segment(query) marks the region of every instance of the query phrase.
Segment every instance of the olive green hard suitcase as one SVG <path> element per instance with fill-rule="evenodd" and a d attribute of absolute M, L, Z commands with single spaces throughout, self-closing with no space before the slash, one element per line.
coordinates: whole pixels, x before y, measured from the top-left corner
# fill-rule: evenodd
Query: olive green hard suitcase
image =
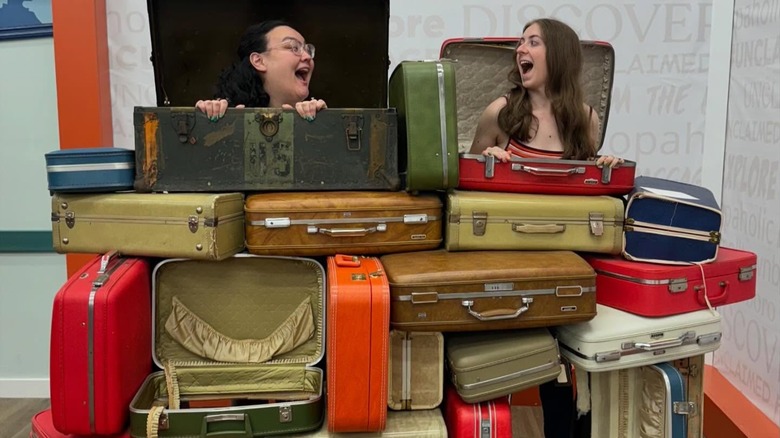
<path fill-rule="evenodd" d="M 68 194 L 54 193 L 51 214 L 54 250 L 60 253 L 104 253 L 116 251 L 124 255 L 171 258 L 184 257 L 193 259 L 220 260 L 230 257 L 244 249 L 244 196 L 240 193 L 207 194 L 185 193 L 178 194 L 120 193 L 96 194 Z"/>
<path fill-rule="evenodd" d="M 450 379 L 459 395 L 468 403 L 478 403 L 500 397 L 553 380 L 561 372 L 559 352 L 557 342 L 546 328 L 535 329 L 447 334 L 445 341 L 445 353 Z"/>
<path fill-rule="evenodd" d="M 366 190 L 397 190 L 401 187 L 398 172 L 397 118 L 394 109 L 326 109 L 319 112 L 313 122 L 306 121 L 294 111 L 274 108 L 228 109 L 224 117 L 214 123 L 193 107 L 136 107 L 134 113 L 136 168 L 134 187 L 137 191 L 208 192 Z"/>
<path fill-rule="evenodd" d="M 607 196 L 575 196 L 473 191 L 452 191 L 447 198 L 445 234 L 445 248 L 450 251 L 479 250 L 561 250 L 616 254 L 622 251 L 624 206 L 621 199 Z"/>
<path fill-rule="evenodd" d="M 405 190 L 410 191 L 445 189 L 458 187 L 458 136 L 455 85 L 454 62 L 450 60 L 436 60 L 434 61 L 402 61 L 393 72 L 389 81 L 389 105 L 398 111 L 399 139 L 399 148 L 402 161 L 400 168 L 401 177 L 405 179 Z"/>
<path fill-rule="evenodd" d="M 323 371 L 315 366 L 323 357 L 324 339 L 325 280 L 323 266 L 313 259 L 241 254 L 221 262 L 169 259 L 158 264 L 153 273 L 153 360 L 163 371 L 150 374 L 130 404 L 130 429 L 133 437 L 168 438 L 200 437 L 232 433 L 247 437 L 295 433 L 319 429 L 324 417 Z"/>

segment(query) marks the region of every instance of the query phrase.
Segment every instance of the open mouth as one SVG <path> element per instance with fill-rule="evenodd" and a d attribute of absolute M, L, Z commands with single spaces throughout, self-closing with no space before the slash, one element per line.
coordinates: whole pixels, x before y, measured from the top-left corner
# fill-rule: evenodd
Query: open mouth
<path fill-rule="evenodd" d="M 533 63 L 529 61 L 523 60 L 521 60 L 519 65 L 522 73 L 525 74 L 529 72 L 533 67 Z"/>
<path fill-rule="evenodd" d="M 309 77 L 310 69 L 307 67 L 302 67 L 304 68 L 300 68 L 295 71 L 295 76 L 300 80 L 304 82 L 307 82 Z"/>

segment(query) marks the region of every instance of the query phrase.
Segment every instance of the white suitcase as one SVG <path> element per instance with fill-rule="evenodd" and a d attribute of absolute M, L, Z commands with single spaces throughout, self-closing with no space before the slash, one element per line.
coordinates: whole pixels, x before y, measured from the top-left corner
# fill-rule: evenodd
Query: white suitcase
<path fill-rule="evenodd" d="M 614 370 L 653 364 L 715 351 L 720 346 L 721 334 L 721 317 L 716 311 L 708 309 L 660 318 L 647 318 L 598 304 L 596 317 L 586 322 L 558 327 L 556 333 L 561 352 L 570 362 L 584 371 L 597 372 Z"/>

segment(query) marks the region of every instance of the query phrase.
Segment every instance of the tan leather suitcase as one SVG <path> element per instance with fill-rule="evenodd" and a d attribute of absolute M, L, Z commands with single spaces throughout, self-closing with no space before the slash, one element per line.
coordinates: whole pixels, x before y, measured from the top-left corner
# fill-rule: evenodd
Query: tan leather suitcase
<path fill-rule="evenodd" d="M 248 196 L 245 207 L 247 250 L 255 254 L 282 255 L 296 255 L 375 254 L 416 251 L 437 248 L 442 240 L 442 203 L 438 196 L 431 194 L 413 196 L 404 192 L 325 192 L 267 193 Z"/>
<path fill-rule="evenodd" d="M 596 316 L 595 287 L 595 272 L 582 258 L 570 251 L 480 251 L 450 252 L 442 250 L 386 255 L 381 258 L 389 280 L 391 295 L 391 327 L 398 330 L 415 331 L 470 331 L 553 326 L 589 320 Z"/>
<path fill-rule="evenodd" d="M 470 250 L 561 250 L 616 254 L 621 252 L 623 241 L 623 227 L 624 207 L 621 199 L 607 196 L 574 196 L 471 191 L 453 191 L 448 194 L 446 213 L 447 218 L 445 244 L 446 249 L 451 251 Z"/>

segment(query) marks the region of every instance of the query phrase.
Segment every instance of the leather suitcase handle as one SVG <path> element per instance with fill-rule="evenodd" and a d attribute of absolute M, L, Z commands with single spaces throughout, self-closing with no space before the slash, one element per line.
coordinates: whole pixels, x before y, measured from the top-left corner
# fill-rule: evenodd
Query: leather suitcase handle
<path fill-rule="evenodd" d="M 308 234 L 323 234 L 332 237 L 361 237 L 373 233 L 386 231 L 386 224 L 380 224 L 375 227 L 365 228 L 357 228 L 353 229 L 349 228 L 322 228 L 315 226 L 310 226 L 306 229 Z"/>
<path fill-rule="evenodd" d="M 361 265 L 361 261 L 359 257 L 350 255 L 338 254 L 334 256 L 334 261 L 337 267 L 358 267 Z"/>
<path fill-rule="evenodd" d="M 522 302 L 524 305 L 517 309 L 495 309 L 482 312 L 478 312 L 472 309 L 474 302 L 473 300 L 466 300 L 462 301 L 462 306 L 467 307 L 470 315 L 481 321 L 489 321 L 509 319 L 517 318 L 522 314 L 529 310 L 530 306 L 534 299 L 530 297 L 523 297 Z"/>
<path fill-rule="evenodd" d="M 561 169 L 538 167 L 534 167 L 516 163 L 512 163 L 511 170 L 525 172 L 539 176 L 551 176 L 555 177 L 566 176 L 576 174 L 585 174 L 585 167 L 578 166 L 567 169 Z"/>
<path fill-rule="evenodd" d="M 529 234 L 552 234 L 561 233 L 565 232 L 566 226 L 565 224 L 546 224 L 540 225 L 532 224 L 516 223 L 512 223 L 512 231 L 520 233 Z"/>

